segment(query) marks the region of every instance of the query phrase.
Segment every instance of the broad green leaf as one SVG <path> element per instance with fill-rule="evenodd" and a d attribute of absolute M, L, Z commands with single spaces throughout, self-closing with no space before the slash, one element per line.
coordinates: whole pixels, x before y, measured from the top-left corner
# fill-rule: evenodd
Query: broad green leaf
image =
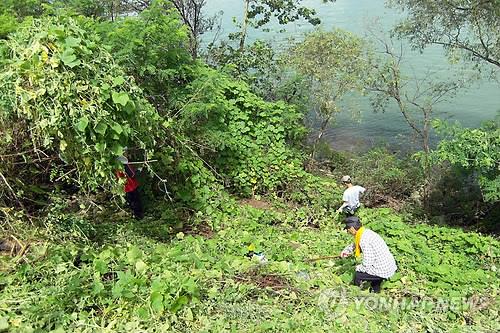
<path fill-rule="evenodd" d="M 175 313 L 179 311 L 184 305 L 188 304 L 189 300 L 187 296 L 183 295 L 179 297 L 178 297 L 172 305 L 170 309 L 171 311 Z"/>
<path fill-rule="evenodd" d="M 95 131 L 100 134 L 103 135 L 105 134 L 108 127 L 109 126 L 105 123 L 101 121 L 95 128 Z"/>
<path fill-rule="evenodd" d="M 73 53 L 64 53 L 61 55 L 61 59 L 65 65 L 67 65 L 74 62 L 77 58 Z"/>
<path fill-rule="evenodd" d="M 131 99 L 126 105 L 124 109 L 127 113 L 127 114 L 132 115 L 135 110 L 135 104 Z"/>
<path fill-rule="evenodd" d="M 127 252 L 127 258 L 129 263 L 135 263 L 137 260 L 142 258 L 143 256 L 143 252 L 136 246 L 131 246 L 129 250 Z"/>
<path fill-rule="evenodd" d="M 164 290 L 165 289 L 165 285 L 163 281 L 160 279 L 158 278 L 154 280 L 151 285 L 151 291 L 154 292 L 160 292 Z"/>
<path fill-rule="evenodd" d="M 66 46 L 70 47 L 75 47 L 79 45 L 80 45 L 81 39 L 79 38 L 75 38 L 71 36 L 69 36 L 65 41 Z"/>
<path fill-rule="evenodd" d="M 122 296 L 123 292 L 123 286 L 121 284 L 117 283 L 113 286 L 112 291 L 112 296 L 116 298 L 120 298 Z"/>
<path fill-rule="evenodd" d="M 143 273 L 147 268 L 148 267 L 146 263 L 143 262 L 145 261 L 139 260 L 135 263 L 136 272 L 137 271 L 139 273 Z"/>
<path fill-rule="evenodd" d="M 106 149 L 106 143 L 102 143 L 100 142 L 95 145 L 95 148 L 97 152 L 101 152 L 101 153 L 105 151 Z"/>
<path fill-rule="evenodd" d="M 164 311 L 163 296 L 163 295 L 158 292 L 152 292 L 151 297 L 151 306 L 155 312 L 160 313 Z"/>
<path fill-rule="evenodd" d="M 98 282 L 94 282 L 92 286 L 92 294 L 95 295 L 99 295 L 105 288 L 103 283 L 99 281 Z"/>
<path fill-rule="evenodd" d="M 0 320 L 0 331 L 7 330 L 9 327 L 8 318 L 6 317 L 1 317 Z"/>
<path fill-rule="evenodd" d="M 87 117 L 85 116 L 81 118 L 80 119 L 77 124 L 77 130 L 83 133 L 88 125 L 89 121 Z"/>
<path fill-rule="evenodd" d="M 125 82 L 125 78 L 124 80 L 123 76 L 119 76 L 114 78 L 113 77 L 112 83 L 113 81 L 113 86 L 116 86 L 121 85 Z"/>
<path fill-rule="evenodd" d="M 149 315 L 148 309 L 145 307 L 141 307 L 137 309 L 136 314 L 140 319 L 145 320 L 149 319 L 150 316 Z"/>
<path fill-rule="evenodd" d="M 124 131 L 123 130 L 120 124 L 116 123 L 114 123 L 111 127 L 115 133 L 120 134 Z"/>
<path fill-rule="evenodd" d="M 114 103 L 117 104 L 124 106 L 128 103 L 129 99 L 129 97 L 127 93 L 125 92 L 118 92 L 114 91 L 112 94 L 112 98 Z"/>
<path fill-rule="evenodd" d="M 72 62 L 68 63 L 65 64 L 69 67 L 72 68 L 73 68 L 81 64 L 81 61 L 78 59 Z"/>
<path fill-rule="evenodd" d="M 117 156 L 119 156 L 123 155 L 123 147 L 119 144 L 113 144 L 112 148 L 111 149 L 112 153 Z"/>
<path fill-rule="evenodd" d="M 101 259 L 95 259 L 94 262 L 94 269 L 98 272 L 102 274 L 106 273 L 108 270 L 108 263 Z"/>
<path fill-rule="evenodd" d="M 63 63 L 67 66 L 71 68 L 72 68 L 80 64 L 81 62 L 74 53 L 74 50 L 70 48 L 68 48 L 61 54 L 60 58 Z"/>

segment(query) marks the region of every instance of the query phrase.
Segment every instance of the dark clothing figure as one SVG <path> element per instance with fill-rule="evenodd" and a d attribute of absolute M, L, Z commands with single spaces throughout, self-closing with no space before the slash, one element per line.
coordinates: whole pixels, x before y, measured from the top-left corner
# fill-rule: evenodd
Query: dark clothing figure
<path fill-rule="evenodd" d="M 118 178 L 127 178 L 124 186 L 124 190 L 126 194 L 126 200 L 133 212 L 135 219 L 142 219 L 144 216 L 143 208 L 140 197 L 139 192 L 139 184 L 136 178 L 136 174 L 134 168 L 128 164 L 124 164 L 124 171 L 117 171 L 116 174 Z"/>
<path fill-rule="evenodd" d="M 130 192 L 126 192 L 126 201 L 128 202 L 129 206 L 132 210 L 135 218 L 137 219 L 141 219 L 145 216 L 144 215 L 142 204 L 141 202 L 138 188 L 136 188 L 136 189 Z"/>
<path fill-rule="evenodd" d="M 355 273 L 354 280 L 354 284 L 357 286 L 361 286 L 361 285 L 363 281 L 367 281 L 371 282 L 371 287 L 370 291 L 375 293 L 379 293 L 381 289 L 381 284 L 384 280 L 383 278 L 363 272 L 356 271 Z"/>
<path fill-rule="evenodd" d="M 346 206 L 342 208 L 342 213 L 346 214 L 347 216 L 351 216 L 355 215 L 356 212 L 359 207 L 360 206 L 356 207 Z"/>

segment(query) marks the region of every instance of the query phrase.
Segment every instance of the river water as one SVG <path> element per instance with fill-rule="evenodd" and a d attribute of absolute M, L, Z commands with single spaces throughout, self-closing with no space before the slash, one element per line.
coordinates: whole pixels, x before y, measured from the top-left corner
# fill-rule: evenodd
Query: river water
<path fill-rule="evenodd" d="M 395 104 L 389 104 L 384 112 L 375 114 L 367 98 L 353 95 L 344 105 L 343 110 L 337 117 L 335 122 L 323 136 L 335 149 L 349 151 L 362 151 L 374 146 L 384 145 L 394 151 L 403 151 L 412 150 L 418 147 L 410 129 Z M 401 13 L 384 6 L 384 0 L 338 0 L 334 3 L 324 4 L 319 0 L 304 0 L 303 5 L 316 9 L 323 29 L 341 28 L 360 35 L 366 35 L 368 25 L 372 25 L 375 20 L 379 22 L 381 29 L 387 32 L 403 17 Z M 469 127 L 478 127 L 483 121 L 495 118 L 500 109 L 500 82 L 482 79 L 476 82 L 466 89 L 460 90 L 456 96 L 433 107 L 436 117 L 453 121 L 458 121 L 463 125 Z M 403 68 L 407 76 L 427 75 L 429 70 L 437 77 L 441 78 L 456 75 L 458 68 L 449 64 L 441 47 L 430 47 L 422 53 L 412 50 L 405 41 L 401 41 L 404 52 L 404 61 Z M 276 23 L 267 25 L 268 32 L 253 29 L 248 32 L 248 40 L 263 39 L 272 41 L 273 45 L 280 50 L 286 49 L 289 36 L 299 40 L 306 32 L 315 29 L 306 22 L 295 22 L 283 27 Z M 243 0 L 207 0 L 205 11 L 209 16 L 222 11 L 221 22 L 222 28 L 219 39 L 236 30 L 232 19 L 242 20 Z M 204 43 L 208 43 L 215 37 L 209 33 L 204 36 Z M 316 122 L 311 111 L 310 122 L 314 125 Z M 285 27 L 286 32 L 280 32 Z"/>

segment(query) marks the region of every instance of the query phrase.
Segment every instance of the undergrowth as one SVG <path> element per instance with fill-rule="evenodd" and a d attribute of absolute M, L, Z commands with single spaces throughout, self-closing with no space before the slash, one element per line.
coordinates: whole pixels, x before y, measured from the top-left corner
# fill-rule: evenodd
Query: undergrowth
<path fill-rule="evenodd" d="M 360 216 L 367 226 L 381 234 L 393 252 L 399 267 L 397 274 L 383 285 L 383 293 L 375 296 L 350 285 L 355 264 L 354 259 L 307 260 L 313 258 L 336 255 L 352 238 L 341 229 L 340 221 L 325 197 L 329 191 L 320 192 L 321 186 L 312 187 L 296 200 L 271 199 L 268 209 L 259 209 L 228 199 L 224 211 L 216 210 L 210 215 L 195 215 L 189 223 L 176 224 L 178 212 L 168 207 L 157 207 L 163 214 L 138 222 L 110 210 L 90 221 L 83 215 L 62 216 L 65 223 L 46 223 L 44 228 L 20 231 L 14 221 L 2 238 L 15 234 L 21 242 L 31 244 L 24 257 L 1 256 L 2 270 L 0 274 L 0 331 L 19 332 L 322 332 L 330 331 L 347 332 L 498 332 L 498 263 L 500 243 L 494 238 L 447 227 L 437 227 L 411 221 L 389 209 L 361 209 Z M 249 243 L 265 254 L 268 263 L 246 257 Z"/>

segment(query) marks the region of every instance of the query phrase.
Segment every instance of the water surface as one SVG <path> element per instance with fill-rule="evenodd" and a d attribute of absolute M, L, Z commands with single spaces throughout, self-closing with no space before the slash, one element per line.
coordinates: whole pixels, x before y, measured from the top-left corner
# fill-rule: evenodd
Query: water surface
<path fill-rule="evenodd" d="M 364 150 L 371 146 L 383 144 L 394 150 L 406 150 L 418 147 L 413 134 L 395 104 L 389 104 L 386 111 L 382 113 L 375 113 L 367 98 L 356 96 L 344 104 L 344 108 L 330 129 L 323 136 L 335 149 L 354 151 Z M 319 0 L 305 0 L 302 4 L 316 9 L 322 21 L 321 28 L 325 30 L 340 28 L 362 35 L 366 35 L 367 27 L 377 20 L 383 30 L 388 32 L 401 18 L 403 14 L 384 6 L 384 0 L 339 0 L 332 4 L 324 4 Z M 441 118 L 459 122 L 468 127 L 478 127 L 483 121 L 493 119 L 500 110 L 500 83 L 482 79 L 467 89 L 459 91 L 455 97 L 434 107 L 435 114 Z M 404 51 L 404 62 L 403 66 L 406 76 L 425 76 L 430 71 L 439 78 L 451 77 L 460 68 L 449 64 L 441 47 L 433 46 L 428 48 L 422 53 L 412 50 L 406 42 L 402 40 Z M 308 31 L 314 29 L 309 23 L 301 21 L 285 25 L 286 33 L 279 33 L 283 26 L 273 22 L 265 27 L 270 31 L 250 29 L 248 33 L 248 40 L 263 39 L 271 41 L 278 50 L 285 50 L 290 36 L 299 40 Z M 209 15 L 223 10 L 221 38 L 236 30 L 232 21 L 233 17 L 241 21 L 243 9 L 243 0 L 207 0 L 206 11 Z M 204 41 L 206 43 L 212 40 L 213 35 L 207 34 Z M 309 120 L 314 124 L 315 118 L 311 115 Z"/>

